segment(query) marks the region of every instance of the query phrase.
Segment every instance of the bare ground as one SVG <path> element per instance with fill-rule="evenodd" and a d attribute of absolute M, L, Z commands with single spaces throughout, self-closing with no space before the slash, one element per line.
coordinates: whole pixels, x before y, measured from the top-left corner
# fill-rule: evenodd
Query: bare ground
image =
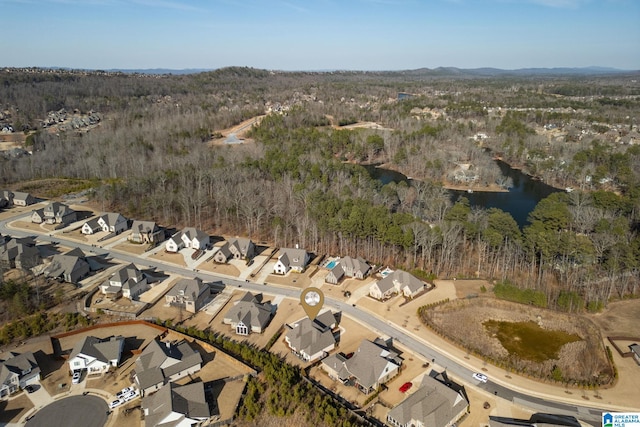
<path fill-rule="evenodd" d="M 564 378 L 571 381 L 590 382 L 597 380 L 603 384 L 609 384 L 612 373 L 602 345 L 602 338 L 596 325 L 592 322 L 580 316 L 566 314 L 513 303 L 485 298 L 478 298 L 469 300 L 460 300 L 427 310 L 425 320 L 437 330 L 441 331 L 448 337 L 471 352 L 477 353 L 496 361 L 500 364 L 504 363 L 519 371 L 546 378 L 556 366 L 560 369 Z M 545 329 L 556 330 L 579 335 L 583 340 L 563 345 L 557 359 L 539 362 L 517 359 L 509 354 L 496 337 L 489 335 L 482 323 L 489 319 L 513 322 L 535 322 Z"/>

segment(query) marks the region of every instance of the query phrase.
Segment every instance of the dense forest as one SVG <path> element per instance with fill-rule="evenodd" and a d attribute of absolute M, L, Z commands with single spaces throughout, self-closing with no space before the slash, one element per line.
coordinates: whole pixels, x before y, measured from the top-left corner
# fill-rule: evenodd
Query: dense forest
<path fill-rule="evenodd" d="M 611 299 L 638 295 L 640 260 L 640 76 L 619 74 L 608 76 L 474 76 L 427 72 L 365 72 L 289 73 L 241 68 L 229 68 L 205 73 L 176 76 L 32 69 L 0 71 L 0 119 L 26 135 L 25 148 L 31 155 L 0 157 L 0 187 L 26 190 L 45 197 L 38 186 L 54 178 L 66 180 L 87 193 L 102 209 L 119 211 L 131 218 L 152 219 L 168 226 L 195 226 L 216 234 L 239 234 L 282 247 L 298 244 L 311 252 L 361 256 L 375 263 L 422 271 L 428 277 L 483 277 L 544 294 L 546 307 L 568 310 L 598 310 Z M 529 224 L 521 229 L 509 214 L 499 210 L 472 208 L 465 198 L 453 201 L 443 184 L 460 184 L 460 171 L 473 171 L 471 181 L 476 188 L 509 186 L 495 162 L 495 156 L 558 188 L 571 188 L 542 200 L 529 216 Z M 216 145 L 211 143 L 222 130 L 268 112 L 242 144 Z M 360 165 L 380 163 L 414 178 L 411 184 L 380 184 Z M 99 124 L 85 129 L 62 128 L 49 118 L 61 111 L 100 118 Z"/>

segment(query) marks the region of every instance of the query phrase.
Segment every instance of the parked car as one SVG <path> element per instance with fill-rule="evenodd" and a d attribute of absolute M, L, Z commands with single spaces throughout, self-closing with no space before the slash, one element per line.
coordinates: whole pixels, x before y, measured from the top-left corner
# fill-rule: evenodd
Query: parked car
<path fill-rule="evenodd" d="M 113 400 L 115 401 L 110 402 L 109 407 L 111 409 L 113 409 L 119 406 L 124 403 L 124 402 L 119 399 Z"/>
<path fill-rule="evenodd" d="M 137 390 L 132 390 L 134 391 L 131 391 L 122 397 L 121 399 L 127 402 L 137 397 L 139 394 Z"/>
<path fill-rule="evenodd" d="M 36 391 L 37 389 L 38 388 L 34 385 L 27 385 L 25 388 L 25 389 L 28 393 L 32 393 Z"/>
<path fill-rule="evenodd" d="M 131 392 L 132 392 L 136 389 L 133 386 L 129 386 L 116 393 L 116 397 L 119 399 L 128 394 Z"/>
<path fill-rule="evenodd" d="M 412 382 L 407 382 L 403 384 L 399 389 L 400 392 L 404 393 L 409 390 L 412 386 L 413 385 Z"/>
<path fill-rule="evenodd" d="M 474 373 L 473 376 L 473 378 L 483 383 L 486 383 L 488 379 L 487 376 L 481 373 Z"/>
<path fill-rule="evenodd" d="M 75 370 L 73 373 L 72 380 L 72 384 L 79 384 L 81 379 L 81 371 Z"/>

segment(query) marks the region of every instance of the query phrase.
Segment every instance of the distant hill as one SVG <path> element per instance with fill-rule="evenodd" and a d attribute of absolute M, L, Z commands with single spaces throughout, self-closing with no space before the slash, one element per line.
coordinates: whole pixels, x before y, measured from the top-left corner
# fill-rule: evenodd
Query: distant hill
<path fill-rule="evenodd" d="M 540 76 L 547 75 L 551 76 L 570 75 L 600 75 L 629 73 L 629 70 L 622 70 L 614 68 L 593 66 L 591 67 L 574 68 L 568 67 L 544 68 L 526 68 L 510 70 L 486 67 L 484 68 L 466 69 L 462 69 L 454 67 L 440 67 L 433 69 L 425 68 L 403 71 L 402 74 L 433 76 L 484 76 L 488 77 L 501 76 Z"/>

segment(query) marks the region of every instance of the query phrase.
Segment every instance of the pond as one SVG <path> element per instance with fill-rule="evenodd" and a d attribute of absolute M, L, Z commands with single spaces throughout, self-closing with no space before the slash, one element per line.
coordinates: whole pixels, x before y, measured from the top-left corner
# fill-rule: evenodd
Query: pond
<path fill-rule="evenodd" d="M 506 163 L 496 159 L 497 164 L 506 178 L 510 178 L 513 183 L 508 192 L 489 192 L 475 191 L 471 193 L 460 190 L 450 190 L 451 200 L 455 203 L 460 197 L 465 197 L 469 200 L 471 207 L 476 206 L 486 208 L 497 208 L 509 213 L 521 228 L 528 224 L 527 218 L 529 214 L 541 200 L 556 192 L 561 191 L 529 176 L 516 169 L 512 168 Z M 377 167 L 373 165 L 366 165 L 365 168 L 372 178 L 379 180 L 383 185 L 392 182 L 403 182 L 411 183 L 411 179 L 400 173 L 395 171 Z"/>

